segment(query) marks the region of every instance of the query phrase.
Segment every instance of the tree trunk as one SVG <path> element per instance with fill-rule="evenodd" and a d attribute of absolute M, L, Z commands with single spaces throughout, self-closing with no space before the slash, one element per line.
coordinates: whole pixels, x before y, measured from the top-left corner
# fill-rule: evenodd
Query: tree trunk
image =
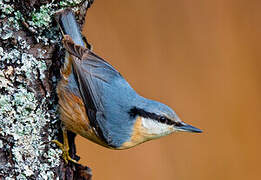
<path fill-rule="evenodd" d="M 61 66 L 64 52 L 62 51 L 61 36 L 59 29 L 54 20 L 53 14 L 58 10 L 67 7 L 74 9 L 80 26 L 84 24 L 85 14 L 92 1 L 70 0 L 14 0 L 0 0 L 0 107 L 0 179 L 83 179 L 91 179 L 91 172 L 89 168 L 76 164 L 71 163 L 65 164 L 61 157 L 61 150 L 50 142 L 54 138 L 62 142 L 59 115 L 57 111 L 57 105 L 56 85 L 59 80 Z M 71 133 L 70 136 L 71 157 L 76 160 L 74 140 L 75 135 Z"/>

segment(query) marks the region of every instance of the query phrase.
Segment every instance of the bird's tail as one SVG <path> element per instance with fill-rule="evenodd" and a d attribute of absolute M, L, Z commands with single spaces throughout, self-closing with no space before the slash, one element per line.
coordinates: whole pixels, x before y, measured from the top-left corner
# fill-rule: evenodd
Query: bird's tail
<path fill-rule="evenodd" d="M 56 21 L 58 24 L 63 35 L 63 40 L 67 39 L 66 38 L 66 37 L 70 39 L 71 40 L 71 44 L 75 45 L 79 45 L 75 47 L 90 47 L 90 46 L 87 41 L 82 35 L 79 28 L 75 18 L 75 16 L 71 9 L 66 9 L 56 12 L 55 17 Z M 61 70 L 61 75 L 66 79 L 73 73 L 72 68 L 72 61 L 73 59 L 69 51 L 69 54 L 67 50 L 65 57 L 63 67 Z"/>
<path fill-rule="evenodd" d="M 85 46 L 85 44 L 79 28 L 77 23 L 73 11 L 69 9 L 66 9 L 59 11 L 55 14 L 55 18 L 57 22 L 58 23 L 60 28 L 63 35 L 69 35 L 72 39 L 74 43 L 81 46 Z"/>

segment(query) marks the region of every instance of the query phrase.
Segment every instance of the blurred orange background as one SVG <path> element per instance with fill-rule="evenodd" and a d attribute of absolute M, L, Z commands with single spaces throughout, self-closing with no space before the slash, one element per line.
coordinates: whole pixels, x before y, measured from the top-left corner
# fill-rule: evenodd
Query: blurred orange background
<path fill-rule="evenodd" d="M 145 143 L 129 150 L 115 151 L 103 148 L 81 137 L 77 136 L 78 155 L 82 157 L 80 162 L 92 168 L 94 180 L 131 180 L 135 179 L 148 180 L 186 180 L 190 179 L 199 180 L 232 180 L 260 179 L 261 146 L 260 142 L 261 128 L 261 66 L 261 19 L 261 0 L 209 0 L 167 0 L 163 1 L 155 0 L 96 0 L 93 5 L 88 11 L 84 32 L 97 54 L 103 57 L 119 70 L 137 92 L 146 97 L 163 102 L 173 108 L 184 121 L 204 130 L 203 134 L 178 133 L 156 140 Z"/>

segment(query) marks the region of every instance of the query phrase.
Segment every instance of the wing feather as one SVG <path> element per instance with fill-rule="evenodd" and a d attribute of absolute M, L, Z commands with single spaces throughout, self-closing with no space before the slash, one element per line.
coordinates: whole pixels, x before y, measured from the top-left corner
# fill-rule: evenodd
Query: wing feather
<path fill-rule="evenodd" d="M 106 127 L 106 120 L 104 106 L 102 99 L 103 95 L 102 86 L 109 86 L 113 80 L 117 77 L 121 76 L 119 72 L 116 70 L 108 63 L 104 60 L 93 53 L 88 49 L 84 47 L 74 44 L 74 43 L 69 36 L 65 36 L 63 42 L 66 49 L 71 55 L 75 56 L 73 63 L 73 67 L 74 73 L 76 77 L 80 92 L 82 98 L 85 105 L 87 114 L 89 119 L 92 126 L 95 127 L 95 131 L 109 144 L 111 143 L 111 137 L 110 133 Z"/>

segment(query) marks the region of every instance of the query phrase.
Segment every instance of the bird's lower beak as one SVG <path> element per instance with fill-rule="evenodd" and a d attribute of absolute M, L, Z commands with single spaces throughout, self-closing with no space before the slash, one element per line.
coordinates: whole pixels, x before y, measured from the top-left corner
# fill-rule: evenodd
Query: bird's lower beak
<path fill-rule="evenodd" d="M 195 133 L 202 133 L 202 130 L 201 130 L 197 128 L 187 124 L 183 122 L 182 122 L 180 126 L 177 127 L 176 125 L 175 129 L 178 131 L 183 131 Z"/>

